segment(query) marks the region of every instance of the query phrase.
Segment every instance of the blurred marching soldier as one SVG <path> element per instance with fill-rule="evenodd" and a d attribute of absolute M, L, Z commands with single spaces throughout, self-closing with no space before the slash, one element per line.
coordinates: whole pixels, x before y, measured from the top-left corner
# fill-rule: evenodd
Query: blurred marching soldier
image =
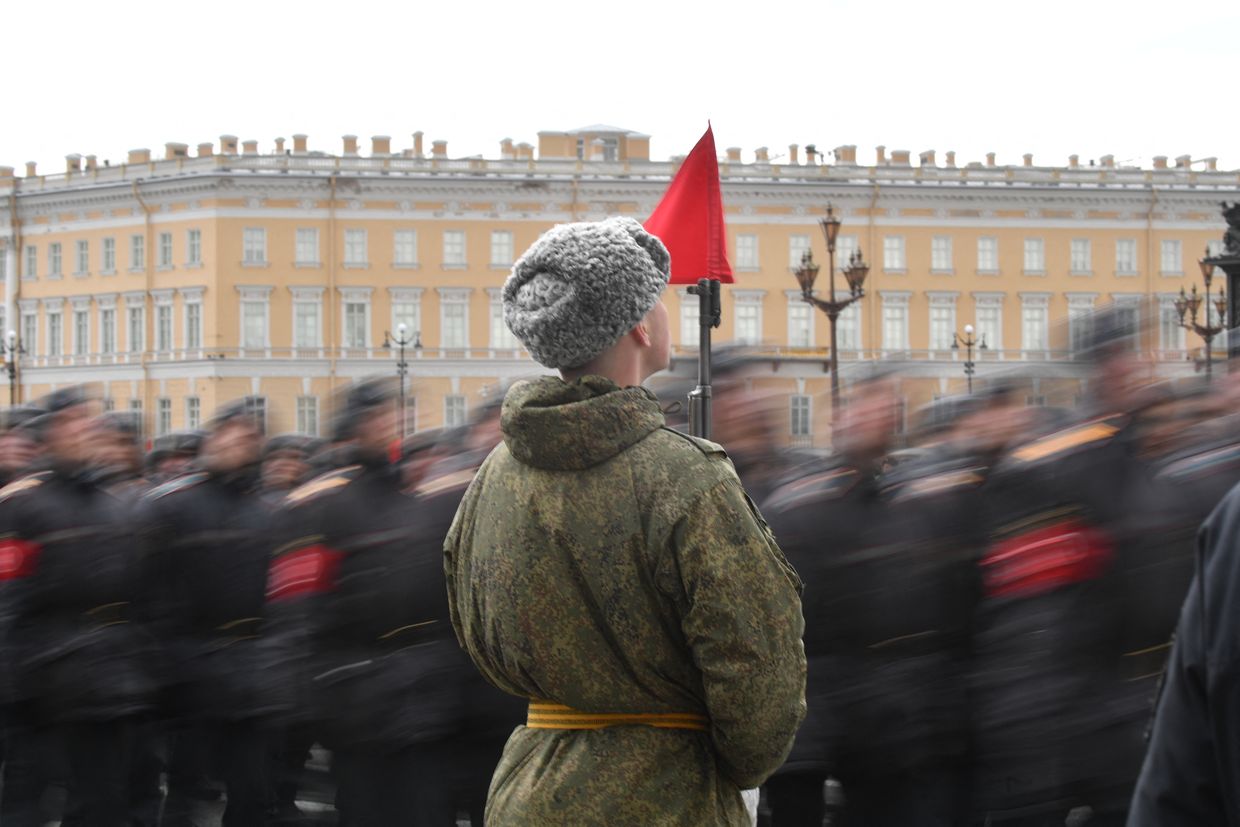
<path fill-rule="evenodd" d="M 347 391 L 338 416 L 336 440 L 351 442 L 353 463 L 311 480 L 288 495 L 277 523 L 279 538 L 270 573 L 268 595 L 276 668 L 286 673 L 300 704 L 300 713 L 333 752 L 333 770 L 338 782 L 337 808 L 348 827 L 399 827 L 403 825 L 454 825 L 456 812 L 442 750 L 431 747 L 458 733 L 466 701 L 450 678 L 459 671 L 463 657 L 451 635 L 444 596 L 441 554 L 419 554 L 420 516 L 415 499 L 404 491 L 400 465 L 392 457 L 398 423 L 395 388 L 385 379 L 360 382 Z"/>
<path fill-rule="evenodd" d="M 792 453 L 777 448 L 773 409 L 774 397 L 756 392 L 747 386 L 745 375 L 748 362 L 744 348 L 717 349 L 713 366 L 713 409 L 712 438 L 726 450 L 747 493 L 756 502 L 761 504 L 785 475 L 791 462 L 795 461 Z"/>
<path fill-rule="evenodd" d="M 141 414 L 129 411 L 113 411 L 98 416 L 98 433 L 95 441 L 93 461 L 102 484 L 116 495 L 131 499 L 136 498 L 147 489 L 149 483 L 143 478 L 144 462 L 141 445 L 142 423 Z"/>
<path fill-rule="evenodd" d="M 3 414 L 3 420 L 0 424 L 0 486 L 6 485 L 10 482 L 33 471 L 41 449 L 37 428 L 34 422 L 46 412 L 30 406 L 8 408 Z"/>
<path fill-rule="evenodd" d="M 269 512 L 257 495 L 262 430 L 250 400 L 244 399 L 226 405 L 214 416 L 202 446 L 199 471 L 177 477 L 152 490 L 143 500 L 137 523 L 151 563 L 152 584 L 159 597 L 154 626 L 165 653 L 165 680 L 174 730 L 170 743 L 168 794 L 163 823 L 175 827 L 192 824 L 209 778 L 223 777 L 228 799 L 222 822 L 227 827 L 263 824 L 267 803 L 264 716 L 266 712 L 254 682 L 262 675 L 255 641 L 263 608 L 270 546 Z"/>
<path fill-rule="evenodd" d="M 78 387 L 56 391 L 46 399 L 47 418 L 43 433 L 48 455 L 48 470 L 13 482 L 0 494 L 0 599 L 4 606 L 3 647 L 14 668 L 17 699 L 29 721 L 59 728 L 72 775 L 65 822 L 90 827 L 118 827 L 129 824 L 131 762 L 137 716 L 150 708 L 155 688 L 149 634 L 137 621 L 134 602 L 141 598 L 143 561 L 132 540 L 128 506 L 103 489 L 90 463 L 95 428 L 93 403 Z"/>
<path fill-rule="evenodd" d="M 197 430 L 175 432 L 156 437 L 146 459 L 148 480 L 153 484 L 160 484 L 188 471 L 200 451 L 204 437 L 204 432 Z"/>
<path fill-rule="evenodd" d="M 1130 538 L 1126 507 L 1137 481 L 1149 475 L 1139 456 L 1133 417 L 1140 400 L 1137 356 L 1121 317 L 1106 312 L 1095 318 L 1090 342 L 1095 376 L 1090 387 L 1094 396 L 1076 423 L 1013 449 L 994 470 L 984 499 L 990 536 L 981 564 L 982 594 L 976 625 L 972 696 L 976 753 L 974 791 L 978 816 L 996 824 L 1061 824 L 1069 810 L 1090 807 L 1092 824 L 1122 824 L 1133 777 L 1119 756 L 1132 749 L 1130 717 L 1123 701 L 1123 635 L 1129 590 Z"/>
<path fill-rule="evenodd" d="M 263 447 L 261 479 L 263 498 L 272 505 L 276 505 L 291 491 L 305 482 L 311 473 L 310 459 L 320 447 L 320 441 L 316 438 L 301 434 L 282 434 L 270 438 Z"/>
<path fill-rule="evenodd" d="M 503 290 L 504 320 L 538 362 L 562 373 L 513 384 L 502 406 L 503 443 L 490 454 L 465 496 L 444 546 L 450 609 L 458 637 L 489 682 L 529 703 L 526 723 L 510 736 L 488 792 L 487 823 L 497 827 L 589 824 L 750 825 L 741 790 L 758 786 L 783 762 L 804 712 L 804 661 L 798 581 L 718 445 L 668 430 L 658 400 L 639 384 L 669 364 L 668 314 L 659 299 L 668 281 L 669 257 L 664 245 L 630 218 L 599 222 L 562 225 L 546 232 L 518 261 Z"/>

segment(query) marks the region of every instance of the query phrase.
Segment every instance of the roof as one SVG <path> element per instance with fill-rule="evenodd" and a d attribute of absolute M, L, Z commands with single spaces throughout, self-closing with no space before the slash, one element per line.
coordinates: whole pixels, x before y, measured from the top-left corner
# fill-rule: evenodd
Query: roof
<path fill-rule="evenodd" d="M 622 134 L 631 137 L 649 137 L 649 136 L 632 130 L 604 124 L 595 124 L 568 131 L 568 134 Z"/>

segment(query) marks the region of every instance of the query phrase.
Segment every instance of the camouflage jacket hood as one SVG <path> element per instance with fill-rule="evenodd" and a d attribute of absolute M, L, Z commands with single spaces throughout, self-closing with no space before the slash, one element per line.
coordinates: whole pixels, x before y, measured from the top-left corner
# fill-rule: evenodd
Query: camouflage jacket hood
<path fill-rule="evenodd" d="M 547 376 L 517 383 L 509 390 L 503 405 L 501 424 L 505 442 L 512 456 L 522 463 L 542 470 L 577 471 L 593 467 L 609 460 L 665 425 L 665 420 L 654 393 L 642 387 L 621 388 L 610 380 L 600 376 L 586 376 L 569 383 L 558 377 Z"/>

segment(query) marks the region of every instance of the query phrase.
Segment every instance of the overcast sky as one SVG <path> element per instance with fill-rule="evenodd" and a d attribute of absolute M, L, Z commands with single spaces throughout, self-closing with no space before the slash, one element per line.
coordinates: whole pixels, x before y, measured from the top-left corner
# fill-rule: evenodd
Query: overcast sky
<path fill-rule="evenodd" d="M 130 148 L 147 147 L 159 154 L 167 140 L 195 144 L 230 132 L 271 152 L 274 137 L 307 132 L 311 148 L 339 153 L 342 134 L 391 134 L 395 151 L 409 146 L 413 130 L 448 142 L 450 156 L 496 155 L 502 137 L 535 143 L 538 130 L 564 130 L 601 122 L 651 134 L 655 159 L 687 152 L 711 118 L 719 148 L 770 146 L 774 157 L 791 144 L 858 145 L 860 163 L 872 163 L 877 143 L 892 149 L 957 151 L 959 164 L 997 151 L 1001 164 L 1032 151 L 1038 164 L 1065 164 L 1070 153 L 1147 164 L 1154 155 L 1218 156 L 1222 169 L 1240 166 L 1240 0 L 1185 0 L 1175 3 L 1062 0 L 824 0 L 814 3 L 600 0 L 596 2 L 457 0 L 345 3 L 213 0 L 199 3 L 12 0 L 0 12 L 0 55 L 6 78 L 0 130 L 0 164 L 18 166 L 35 159 L 43 172 L 63 172 L 63 155 L 74 152 L 120 161 Z"/>

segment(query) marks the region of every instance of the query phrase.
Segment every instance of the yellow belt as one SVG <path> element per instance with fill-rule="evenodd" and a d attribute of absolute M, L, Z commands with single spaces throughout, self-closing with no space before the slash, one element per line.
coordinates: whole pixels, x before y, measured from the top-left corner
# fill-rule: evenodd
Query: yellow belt
<path fill-rule="evenodd" d="M 589 730 L 621 725 L 641 725 L 659 728 L 704 731 L 709 730 L 709 720 L 705 715 L 681 712 L 671 713 L 596 713 L 579 711 L 567 706 L 543 701 L 530 701 L 526 727 L 543 729 Z"/>

